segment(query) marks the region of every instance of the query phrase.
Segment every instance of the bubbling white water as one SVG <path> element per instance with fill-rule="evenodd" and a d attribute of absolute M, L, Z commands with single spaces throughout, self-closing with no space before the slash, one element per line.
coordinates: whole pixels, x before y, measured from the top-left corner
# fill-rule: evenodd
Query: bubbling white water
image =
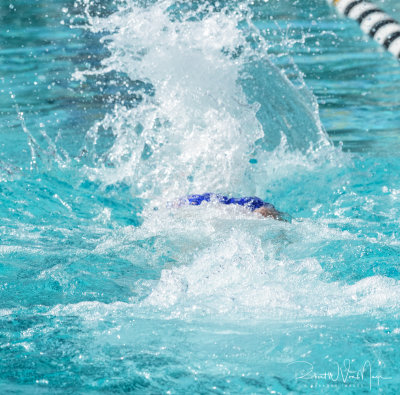
<path fill-rule="evenodd" d="M 296 319 L 317 316 L 339 316 L 395 312 L 399 310 L 400 282 L 381 276 L 372 276 L 351 284 L 340 281 L 329 281 L 318 259 L 298 253 L 303 249 L 309 249 L 315 243 L 321 244 L 335 240 L 356 240 L 356 235 L 310 221 L 285 223 L 259 217 L 238 209 L 233 211 L 210 204 L 210 207 L 189 208 L 172 215 L 166 211 L 155 216 L 144 227 L 165 235 L 176 244 L 176 261 L 180 264 L 162 270 L 160 280 L 143 303 L 144 306 L 154 306 L 169 311 L 173 317 L 184 317 L 219 314 L 237 317 Z M 192 252 L 189 264 L 185 261 L 188 245 Z M 176 243 L 185 240 L 180 249 Z"/>
<path fill-rule="evenodd" d="M 119 229 L 113 236 L 106 235 L 94 251 L 99 254 L 109 251 L 122 251 L 130 246 L 145 245 L 147 241 L 156 240 L 156 250 L 151 253 L 142 249 L 139 254 L 146 254 L 147 268 L 159 269 L 159 279 L 151 280 L 138 279 L 133 285 L 140 294 L 123 307 L 126 314 L 134 316 L 159 313 L 166 317 L 185 319 L 205 319 L 219 317 L 224 319 L 287 320 L 307 319 L 314 317 L 336 317 L 353 315 L 398 314 L 400 295 L 400 282 L 394 279 L 376 275 L 365 278 L 350 284 L 345 281 L 329 280 L 318 258 L 306 255 L 314 246 L 330 242 L 357 240 L 357 235 L 308 220 L 285 223 L 257 216 L 239 207 L 231 208 L 211 203 L 203 205 L 170 210 L 162 209 L 148 217 L 141 227 L 127 227 Z M 168 262 L 159 267 L 159 256 L 167 257 Z M 130 255 L 131 259 L 138 265 L 137 256 Z M 110 311 L 116 306 L 110 305 Z"/>
<path fill-rule="evenodd" d="M 110 52 L 110 56 L 103 60 L 102 70 L 78 72 L 75 78 L 85 78 L 85 74 L 105 74 L 111 71 L 125 74 L 133 81 L 142 81 L 152 86 L 152 94 L 142 92 L 143 100 L 131 109 L 119 104 L 89 131 L 88 139 L 96 143 L 100 127 L 112 130 L 114 142 L 106 157 L 98 160 L 95 166 L 87 169 L 89 177 L 106 185 L 122 182 L 129 184 L 135 196 L 154 199 L 161 195 L 165 199 L 190 193 L 208 191 L 252 194 L 269 184 L 265 177 L 254 179 L 254 166 L 248 161 L 261 159 L 267 146 L 271 151 L 284 140 L 290 149 L 296 149 L 320 146 L 322 141 L 328 145 L 326 136 L 320 127 L 314 104 L 306 101 L 311 95 L 304 97 L 268 59 L 267 46 L 251 25 L 248 6 L 245 2 L 233 8 L 226 7 L 217 11 L 206 2 L 195 11 L 177 11 L 179 4 L 169 0 L 141 6 L 135 2 L 128 2 L 129 6 L 106 18 L 89 18 L 91 31 L 104 33 L 103 42 Z M 249 41 L 256 35 L 261 44 L 256 49 Z M 247 22 L 247 30 L 238 25 Z"/>

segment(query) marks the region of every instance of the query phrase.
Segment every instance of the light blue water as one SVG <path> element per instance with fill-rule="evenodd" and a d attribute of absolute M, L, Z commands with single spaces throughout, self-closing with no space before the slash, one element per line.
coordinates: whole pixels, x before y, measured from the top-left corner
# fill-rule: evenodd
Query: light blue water
<path fill-rule="evenodd" d="M 370 393 L 397 394 L 400 387 L 400 277 L 399 273 L 400 157 L 400 63 L 363 35 L 355 22 L 339 18 L 324 1 L 181 2 L 172 0 L 115 2 L 12 0 L 0 3 L 0 145 L 0 393 L 72 393 L 218 393 Z M 294 217 L 293 223 L 283 223 L 213 206 L 166 210 L 165 201 L 187 194 L 207 191 L 260 196 Z M 399 20 L 400 10 L 395 0 L 378 3 Z"/>

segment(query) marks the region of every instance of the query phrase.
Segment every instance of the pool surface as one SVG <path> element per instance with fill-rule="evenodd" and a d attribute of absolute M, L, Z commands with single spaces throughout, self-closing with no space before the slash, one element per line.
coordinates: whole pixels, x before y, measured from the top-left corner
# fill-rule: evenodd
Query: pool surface
<path fill-rule="evenodd" d="M 0 394 L 99 394 L 103 393 L 174 394 L 320 394 L 400 393 L 400 62 L 362 32 L 357 22 L 341 17 L 325 0 L 179 1 L 10 0 L 0 3 L 0 259 Z M 241 208 L 212 203 L 171 209 L 165 203 L 185 195 L 206 192 L 237 196 L 259 196 L 293 217 L 291 223 L 262 218 Z M 396 0 L 374 2 L 399 21 L 400 9 Z"/>

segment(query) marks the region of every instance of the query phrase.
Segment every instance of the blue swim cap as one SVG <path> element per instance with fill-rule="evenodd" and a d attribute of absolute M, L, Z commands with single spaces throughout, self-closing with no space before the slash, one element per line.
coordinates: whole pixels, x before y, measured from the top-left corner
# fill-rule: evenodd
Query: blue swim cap
<path fill-rule="evenodd" d="M 218 194 L 210 193 L 206 193 L 202 194 L 195 194 L 189 195 L 179 201 L 186 202 L 190 205 L 199 205 L 203 202 L 215 201 L 219 203 L 228 205 L 232 204 L 242 206 L 247 208 L 253 211 L 261 207 L 265 207 L 274 208 L 272 204 L 268 203 L 257 197 L 251 197 L 229 198 L 226 196 Z"/>

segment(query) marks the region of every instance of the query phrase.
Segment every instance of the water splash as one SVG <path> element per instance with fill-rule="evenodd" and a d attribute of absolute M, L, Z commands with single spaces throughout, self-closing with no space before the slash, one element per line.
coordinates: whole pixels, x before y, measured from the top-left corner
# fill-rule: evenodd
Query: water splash
<path fill-rule="evenodd" d="M 83 78 L 87 75 L 103 75 L 112 71 L 127 75 L 132 82 L 140 81 L 137 102 L 128 106 L 118 105 L 91 129 L 87 136 L 87 149 L 93 156 L 95 165 L 86 168 L 89 179 L 101 181 L 105 185 L 124 182 L 131 186 L 133 195 L 151 199 L 161 196 L 166 199 L 187 193 L 209 190 L 216 192 L 254 193 L 261 180 L 252 177 L 266 150 L 271 151 L 284 143 L 288 151 L 314 151 L 330 144 L 320 125 L 312 96 L 291 84 L 284 74 L 270 62 L 267 51 L 269 46 L 251 23 L 251 11 L 246 2 L 234 7 L 230 2 L 217 8 L 204 1 L 198 6 L 184 7 L 180 2 L 162 1 L 141 6 L 140 2 L 131 2 L 107 18 L 89 17 L 89 29 L 105 34 L 102 40 L 111 55 L 103 60 L 101 69 L 80 71 L 75 78 Z M 102 130 L 109 130 L 113 137 L 112 147 L 104 153 L 96 154 Z M 267 184 L 264 179 L 261 189 Z"/>
<path fill-rule="evenodd" d="M 339 281 L 329 282 L 320 260 L 302 253 L 317 241 L 347 238 L 348 233 L 332 231 L 325 225 L 296 222 L 290 225 L 279 224 L 250 216 L 245 212 L 210 206 L 169 211 L 164 209 L 166 200 L 192 192 L 210 191 L 223 193 L 256 194 L 265 197 L 266 191 L 275 188 L 275 197 L 290 199 L 289 192 L 304 191 L 305 185 L 295 185 L 295 180 L 303 175 L 313 177 L 328 185 L 332 181 L 325 175 L 349 163 L 350 158 L 332 146 L 320 123 L 315 99 L 302 83 L 293 85 L 282 71 L 271 62 L 268 53 L 268 43 L 251 22 L 251 7 L 246 3 L 235 6 L 231 2 L 217 8 L 206 2 L 185 7 L 180 2 L 164 1 L 142 4 L 131 1 L 106 19 L 88 14 L 89 30 L 103 33 L 102 41 L 110 53 L 99 69 L 82 70 L 74 75 L 79 79 L 116 72 L 127 77 L 128 89 L 136 89 L 136 101 L 127 105 L 119 103 L 87 132 L 85 149 L 92 155 L 93 164 L 84 167 L 88 177 L 106 186 L 124 183 L 130 186 L 132 195 L 152 200 L 153 204 L 142 211 L 144 221 L 140 229 L 120 229 L 115 241 L 108 234 L 95 250 L 99 253 L 112 249 L 122 251 L 132 244 L 130 259 L 154 268 L 160 277 L 159 282 L 139 281 L 135 286 L 140 292 L 137 300 L 142 308 L 154 307 L 168 310 L 179 316 L 191 311 L 264 315 L 291 318 L 324 315 L 358 314 L 383 307 L 379 295 L 386 295 L 390 309 L 396 309 L 397 282 L 391 285 L 392 293 L 384 294 L 386 279 L 378 277 L 363 280 L 355 285 L 345 285 Z M 112 144 L 105 150 L 104 131 L 112 136 Z M 315 297 L 315 289 L 326 297 Z M 375 294 L 377 303 L 371 303 Z"/>

